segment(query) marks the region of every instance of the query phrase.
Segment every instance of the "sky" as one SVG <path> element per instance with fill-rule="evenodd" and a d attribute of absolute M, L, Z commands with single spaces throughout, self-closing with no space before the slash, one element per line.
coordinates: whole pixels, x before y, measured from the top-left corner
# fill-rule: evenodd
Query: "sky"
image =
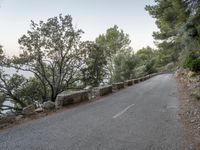
<path fill-rule="evenodd" d="M 126 33 L 128 33 L 132 42 L 131 41 L 131 45 L 135 51 L 144 47 L 148 46 L 155 47 L 152 35 L 153 31 L 159 30 L 156 28 L 155 21 L 144 9 L 145 5 L 153 5 L 155 0 L 0 0 L 0 44 L 3 45 L 6 54 L 12 56 L 20 53 L 20 51 L 18 43 L 18 39 L 30 29 L 30 20 L 34 20 L 36 23 L 40 20 L 46 21 L 45 20 L 51 17 L 57 16 L 62 13 L 64 15 L 70 14 L 73 19 L 73 23 L 76 27 L 81 29 L 85 32 L 82 36 L 82 40 L 94 40 L 100 34 L 105 33 L 107 29 L 115 25 L 116 25 Z"/>

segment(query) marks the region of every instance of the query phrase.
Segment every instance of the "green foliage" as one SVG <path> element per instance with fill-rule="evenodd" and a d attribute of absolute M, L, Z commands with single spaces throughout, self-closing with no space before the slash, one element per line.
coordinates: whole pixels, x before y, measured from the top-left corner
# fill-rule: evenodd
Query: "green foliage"
<path fill-rule="evenodd" d="M 147 74 L 151 74 L 157 72 L 156 68 L 155 67 L 155 61 L 154 60 L 150 60 L 150 61 L 146 63 L 145 68 L 145 73 Z"/>
<path fill-rule="evenodd" d="M 143 76 L 147 74 L 150 74 L 156 72 L 156 62 L 158 55 L 157 51 L 148 46 L 145 48 L 143 48 L 137 51 L 136 55 L 138 59 L 137 67 L 138 66 L 136 73 L 138 71 L 137 76 Z"/>
<path fill-rule="evenodd" d="M 141 49 L 137 51 L 136 56 L 138 57 L 141 64 L 145 64 L 147 61 L 151 60 L 154 56 L 154 51 L 151 47 L 147 46 L 147 47 Z"/>
<path fill-rule="evenodd" d="M 193 56 L 193 58 L 191 55 L 186 57 L 185 58 L 183 61 L 183 67 L 188 68 L 192 71 L 196 72 L 200 71 L 200 58 L 196 57 Z"/>
<path fill-rule="evenodd" d="M 142 65 L 135 68 L 135 77 L 138 78 L 144 76 L 146 74 L 145 69 L 145 65 Z"/>
<path fill-rule="evenodd" d="M 171 62 L 176 63 L 183 58 L 187 58 L 191 54 L 198 49 L 200 49 L 200 28 L 199 24 L 200 14 L 200 1 L 194 0 L 168 0 L 170 1 L 161 0 L 159 1 L 155 0 L 156 4 L 153 6 L 146 6 L 146 9 L 152 17 L 156 19 L 156 23 L 159 30 L 158 32 L 154 32 L 153 36 L 157 40 L 159 40 L 158 44 L 157 44 L 160 52 L 160 56 L 161 64 L 164 66 Z M 193 66 L 198 66 L 198 60 L 192 61 L 193 58 L 188 58 L 185 62 L 184 66 L 190 69 L 195 70 Z"/>
<path fill-rule="evenodd" d="M 45 96 L 43 101 L 47 101 L 49 97 L 48 93 L 50 88 L 50 100 L 55 101 L 57 95 L 61 92 L 72 86 L 75 81 L 79 80 L 77 75 L 82 65 L 82 59 L 83 51 L 79 49 L 81 34 L 84 32 L 80 29 L 76 30 L 73 26 L 72 21 L 72 17 L 69 15 L 64 16 L 60 15 L 57 17 L 50 18 L 45 22 L 41 20 L 38 24 L 33 21 L 31 23 L 31 30 L 27 32 L 27 34 L 22 36 L 19 40 L 19 44 L 21 45 L 22 51 L 19 57 L 13 57 L 11 65 L 18 69 L 32 72 L 35 76 L 40 82 L 44 91 Z"/>
<path fill-rule="evenodd" d="M 100 36 L 96 38 L 96 43 L 104 48 L 106 53 L 106 57 L 111 58 L 117 53 L 124 50 L 125 49 L 129 48 L 131 46 L 129 46 L 131 42 L 129 38 L 129 35 L 123 32 L 123 30 L 119 30 L 118 26 L 114 25 L 115 26 L 108 29 L 107 30 L 105 34 L 101 34 Z"/>
<path fill-rule="evenodd" d="M 20 99 L 24 101 L 27 105 L 30 104 L 38 104 L 42 103 L 43 100 L 45 96 L 45 94 L 43 90 L 41 82 L 36 78 L 34 77 L 30 77 L 32 78 L 27 79 L 25 85 L 24 83 L 22 90 L 21 88 L 19 92 L 18 90 L 18 95 L 20 95 Z M 49 90 L 48 93 L 49 96 L 47 97 L 50 97 L 50 92 Z"/>
<path fill-rule="evenodd" d="M 146 48 L 143 48 L 137 51 L 136 55 L 138 58 L 139 63 L 140 65 L 144 65 L 149 61 L 155 57 L 154 51 L 151 47 L 147 46 Z"/>
<path fill-rule="evenodd" d="M 176 64 L 172 62 L 170 63 L 167 64 L 167 65 L 157 68 L 157 71 L 160 72 L 172 72 L 176 71 L 177 67 L 177 64 Z"/>
<path fill-rule="evenodd" d="M 104 78 L 106 73 L 105 68 L 105 67 L 107 63 L 104 49 L 98 45 L 93 42 L 87 41 L 85 42 L 83 42 L 81 46 L 84 50 L 85 51 L 84 66 L 81 70 L 82 74 L 82 80 L 84 84 L 84 86 L 91 85 L 96 87 L 97 86 L 102 82 Z"/>
<path fill-rule="evenodd" d="M 114 68 L 113 78 L 114 82 L 118 82 L 123 81 L 130 79 L 133 79 L 131 78 L 135 77 L 135 71 L 134 71 L 137 61 L 137 60 L 133 53 L 131 49 L 129 49 L 123 52 L 124 53 L 119 53 L 115 56 L 114 61 L 114 66 L 115 70 Z"/>
<path fill-rule="evenodd" d="M 17 74 L 10 75 L 6 74 L 2 71 L 0 74 L 0 81 L 1 79 L 0 86 L 0 93 L 1 97 L 0 97 L 3 102 L 9 100 L 13 103 L 15 104 L 15 108 L 16 110 L 21 109 L 26 106 L 26 102 L 21 99 L 21 95 L 22 96 L 20 93 L 26 83 L 26 79 L 22 76 Z"/>
<path fill-rule="evenodd" d="M 115 24 L 115 26 L 108 29 L 107 30 L 105 34 L 101 34 L 100 36 L 96 38 L 96 41 L 97 45 L 101 46 L 104 50 L 107 63 L 106 69 L 107 77 L 109 81 L 109 82 L 113 82 L 114 78 L 114 72 L 119 72 L 115 70 L 117 65 L 115 65 L 113 64 L 117 61 L 114 61 L 119 53 L 126 53 L 125 51 L 129 49 L 131 49 L 130 46 L 130 42 L 129 35 L 123 32 L 123 30 L 120 30 Z M 119 67 L 116 69 L 119 70 Z"/>

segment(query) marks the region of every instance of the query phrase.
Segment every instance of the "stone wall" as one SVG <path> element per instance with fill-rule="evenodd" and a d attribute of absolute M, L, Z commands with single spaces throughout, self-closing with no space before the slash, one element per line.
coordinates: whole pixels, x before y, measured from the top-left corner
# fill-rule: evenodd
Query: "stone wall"
<path fill-rule="evenodd" d="M 126 82 L 125 80 L 125 85 L 128 86 L 132 86 L 133 84 L 133 80 L 127 80 Z"/>
<path fill-rule="evenodd" d="M 88 91 L 86 90 L 83 90 L 79 91 L 65 91 L 58 95 L 55 102 L 56 108 L 61 108 L 59 107 L 65 106 L 71 104 L 78 103 L 89 100 L 89 98 Z"/>
<path fill-rule="evenodd" d="M 124 82 L 118 82 L 120 83 L 116 83 L 112 84 L 114 90 L 117 90 L 125 88 Z"/>
<path fill-rule="evenodd" d="M 108 95 L 108 94 L 112 93 L 112 85 L 105 85 L 107 86 L 98 87 L 99 95 L 100 96 Z"/>

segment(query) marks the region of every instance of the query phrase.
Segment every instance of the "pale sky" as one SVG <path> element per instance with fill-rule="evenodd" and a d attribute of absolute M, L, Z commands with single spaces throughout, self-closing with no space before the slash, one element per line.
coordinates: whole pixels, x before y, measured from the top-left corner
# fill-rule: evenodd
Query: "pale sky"
<path fill-rule="evenodd" d="M 51 17 L 57 16 L 61 13 L 64 15 L 69 14 L 72 16 L 74 25 L 84 31 L 82 40 L 94 40 L 100 34 L 105 33 L 106 29 L 115 25 L 124 30 L 124 32 L 129 34 L 132 42 L 131 45 L 135 51 L 143 47 L 150 46 L 155 47 L 152 36 L 152 32 L 157 30 L 155 22 L 144 9 L 145 5 L 154 4 L 154 0 L 0 0 L 0 43 L 4 48 L 6 50 L 6 54 L 11 55 L 19 53 L 18 39 L 30 29 L 30 20 L 34 20 L 36 23 L 40 20 L 45 20 Z"/>

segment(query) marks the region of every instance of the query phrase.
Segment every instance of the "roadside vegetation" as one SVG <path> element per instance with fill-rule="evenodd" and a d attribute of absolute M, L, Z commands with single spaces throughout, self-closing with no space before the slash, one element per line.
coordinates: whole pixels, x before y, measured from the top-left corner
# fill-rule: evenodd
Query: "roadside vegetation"
<path fill-rule="evenodd" d="M 31 20 L 31 26 L 29 31 L 18 39 L 21 51 L 19 55 L 11 57 L 6 56 L 3 51 L 3 46 L 0 47 L 0 112 L 10 111 L 20 113 L 27 105 L 34 104 L 37 108 L 43 103 L 47 101 L 55 101 L 58 94 L 64 91 L 71 90 L 83 89 L 88 86 L 96 87 L 102 85 L 110 83 L 120 82 L 158 72 L 169 72 L 174 71 L 179 67 L 187 68 L 195 72 L 200 72 L 200 66 L 200 1 L 190 0 L 185 1 L 179 0 L 172 0 L 166 1 L 156 1 L 154 6 L 146 6 L 146 9 L 152 17 L 156 19 L 156 23 L 160 31 L 152 33 L 158 48 L 155 49 L 148 46 L 136 51 L 130 45 L 129 35 L 116 25 L 108 29 L 93 41 L 82 41 L 81 37 L 84 32 L 82 29 L 77 29 L 73 24 L 71 15 L 52 17 L 45 21 L 35 22 Z M 12 68 L 17 71 L 13 74 L 6 74 L 6 68 Z M 20 74 L 20 72 L 31 72 L 32 77 L 28 78 Z"/>
<path fill-rule="evenodd" d="M 146 9 L 152 17 L 156 19 L 156 24 L 160 31 L 153 33 L 153 36 L 157 42 L 157 46 L 161 53 L 160 61 L 166 63 L 173 63 L 196 72 L 200 71 L 200 23 L 199 25 L 200 17 L 200 2 L 197 0 L 172 0 L 166 1 L 162 0 L 160 1 L 156 1 L 156 4 L 152 6 L 146 6 L 145 10 Z"/>

